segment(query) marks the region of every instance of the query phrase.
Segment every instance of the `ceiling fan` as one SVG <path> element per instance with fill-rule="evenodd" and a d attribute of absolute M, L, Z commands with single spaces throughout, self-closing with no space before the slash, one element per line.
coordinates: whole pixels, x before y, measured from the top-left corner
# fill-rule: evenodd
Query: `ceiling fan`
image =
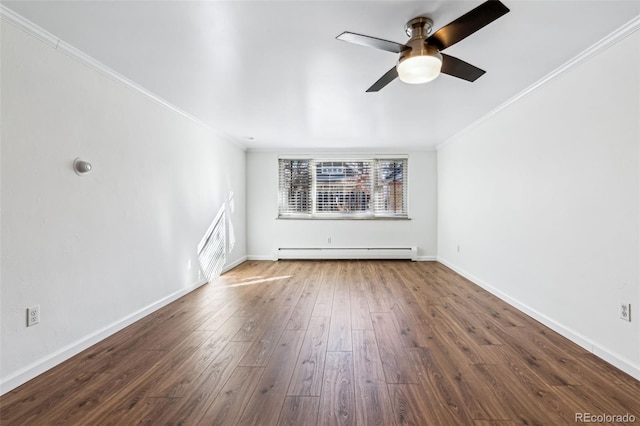
<path fill-rule="evenodd" d="M 408 21 L 405 27 L 405 32 L 411 39 L 404 45 L 399 43 L 369 36 L 348 32 L 342 32 L 336 39 L 400 54 L 398 63 L 373 84 L 366 92 L 378 92 L 397 77 L 404 82 L 412 84 L 426 83 L 436 78 L 441 72 L 468 81 L 473 82 L 485 73 L 485 71 L 457 58 L 441 53 L 441 51 L 464 39 L 510 11 L 508 8 L 498 0 L 488 0 L 430 35 L 433 23 L 430 18 L 421 16 Z"/>

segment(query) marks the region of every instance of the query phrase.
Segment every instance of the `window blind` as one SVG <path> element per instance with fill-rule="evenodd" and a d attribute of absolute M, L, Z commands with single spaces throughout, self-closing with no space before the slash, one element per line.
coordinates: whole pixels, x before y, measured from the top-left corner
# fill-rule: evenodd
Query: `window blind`
<path fill-rule="evenodd" d="M 374 206 L 373 208 L 377 215 L 392 216 L 407 216 L 407 205 L 406 201 L 407 185 L 406 173 L 407 165 L 407 159 L 380 159 L 375 161 L 375 173 L 376 177 Z"/>
<path fill-rule="evenodd" d="M 407 217 L 407 158 L 373 158 L 352 160 L 336 159 L 279 159 L 279 217 L 286 218 L 304 217 L 313 218 L 326 218 Z"/>
<path fill-rule="evenodd" d="M 321 161 L 314 162 L 315 170 L 315 213 L 362 214 L 371 213 L 371 175 L 372 169 L 370 161 L 349 162 L 341 161 Z"/>
<path fill-rule="evenodd" d="M 279 215 L 282 216 L 311 214 L 311 190 L 312 182 L 310 168 L 310 160 L 288 159 L 279 161 Z"/>

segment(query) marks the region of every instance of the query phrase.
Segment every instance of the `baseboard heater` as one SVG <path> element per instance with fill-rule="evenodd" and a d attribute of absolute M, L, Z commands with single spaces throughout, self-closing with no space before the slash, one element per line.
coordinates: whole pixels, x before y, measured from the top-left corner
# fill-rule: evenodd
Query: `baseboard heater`
<path fill-rule="evenodd" d="M 389 247 L 367 248 L 332 248 L 278 248 L 276 255 L 276 260 L 281 259 L 408 259 L 413 261 L 417 260 L 417 247 Z"/>

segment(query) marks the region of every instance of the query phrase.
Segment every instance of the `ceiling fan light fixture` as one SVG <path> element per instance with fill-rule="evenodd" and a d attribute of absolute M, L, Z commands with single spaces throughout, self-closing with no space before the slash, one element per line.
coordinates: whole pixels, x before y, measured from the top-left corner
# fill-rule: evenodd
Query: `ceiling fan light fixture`
<path fill-rule="evenodd" d="M 409 84 L 420 84 L 430 82 L 440 75 L 442 64 L 442 57 L 436 49 L 435 52 L 430 52 L 426 55 L 410 56 L 405 58 L 401 58 L 397 66 L 398 77 L 402 81 Z"/>
<path fill-rule="evenodd" d="M 427 54 L 414 56 L 408 55 L 398 61 L 398 78 L 405 83 L 414 84 L 418 84 L 427 83 L 439 76 L 442 68 L 442 56 L 437 49 L 429 49 Z"/>

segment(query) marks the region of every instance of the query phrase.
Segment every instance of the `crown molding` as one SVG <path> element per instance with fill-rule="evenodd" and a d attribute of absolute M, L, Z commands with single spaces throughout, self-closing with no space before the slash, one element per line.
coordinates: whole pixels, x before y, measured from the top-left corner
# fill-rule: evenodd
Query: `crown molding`
<path fill-rule="evenodd" d="M 536 82 L 485 115 L 472 123 L 443 142 L 435 147 L 439 150 L 453 141 L 461 135 L 467 132 L 515 102 L 552 80 L 607 49 L 636 31 L 640 28 L 640 14 L 634 18 L 585 50 Z"/>
<path fill-rule="evenodd" d="M 175 106 L 169 102 L 112 69 L 85 53 L 60 39 L 39 26 L 18 14 L 0 3 L 0 20 L 4 21 L 12 25 L 78 62 L 110 79 L 123 85 L 139 93 L 145 97 L 165 107 L 210 131 L 224 141 L 232 144 L 246 152 L 247 146 L 232 136 L 212 127 L 208 124 Z"/>
<path fill-rule="evenodd" d="M 52 34 L 23 17 L 0 3 L 0 20 L 2 20 L 13 25 L 24 32 L 29 34 L 45 43 L 46 44 L 56 49 L 58 48 L 59 39 Z"/>
<path fill-rule="evenodd" d="M 286 146 L 274 147 L 249 147 L 245 150 L 249 153 L 275 153 L 279 154 L 286 153 L 292 155 L 323 155 L 327 154 L 348 155 L 395 155 L 399 152 L 404 153 L 425 153 L 436 152 L 435 148 L 416 147 L 406 146 L 399 146 L 395 148 L 374 148 L 376 147 L 364 148 L 334 147 L 322 148 L 313 147 L 305 148 L 294 148 Z"/>

